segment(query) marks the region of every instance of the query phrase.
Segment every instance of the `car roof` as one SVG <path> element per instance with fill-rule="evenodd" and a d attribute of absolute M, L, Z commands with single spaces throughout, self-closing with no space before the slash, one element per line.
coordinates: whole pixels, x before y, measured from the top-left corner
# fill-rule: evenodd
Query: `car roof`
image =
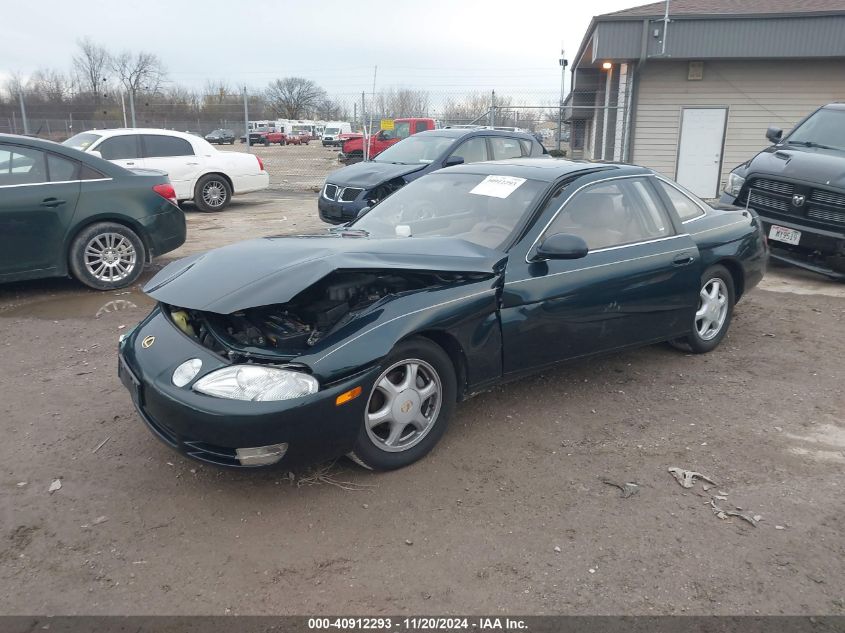
<path fill-rule="evenodd" d="M 835 103 L 828 104 L 822 107 L 825 109 L 828 109 L 845 110 L 845 103 L 841 102 L 837 102 Z"/>
<path fill-rule="evenodd" d="M 122 135 L 145 134 L 151 134 L 172 136 L 182 138 L 188 140 L 193 140 L 199 137 L 193 134 L 171 130 L 152 128 L 116 128 L 112 129 L 99 129 L 85 130 L 89 133 L 97 134 L 103 137 L 109 137 Z"/>
<path fill-rule="evenodd" d="M 86 164 L 111 177 L 117 177 L 126 172 L 123 168 L 103 159 L 86 153 L 71 147 L 53 141 L 35 137 L 0 133 L 0 143 L 16 144 L 56 153 Z"/>
<path fill-rule="evenodd" d="M 416 135 L 421 135 L 436 136 L 454 138 L 461 138 L 471 136 L 485 136 L 496 137 L 521 138 L 525 140 L 536 141 L 532 135 L 524 132 L 514 132 L 484 128 L 441 128 L 417 133 Z"/>
<path fill-rule="evenodd" d="M 615 171 L 620 175 L 651 174 L 651 170 L 642 167 L 624 164 L 612 164 L 549 158 L 529 158 L 471 163 L 447 168 L 437 173 L 463 173 L 481 175 L 496 175 L 516 177 L 547 182 L 552 182 L 563 176 L 596 170 Z"/>
<path fill-rule="evenodd" d="M 51 140 L 42 139 L 32 136 L 0 133 L 0 143 L 9 143 L 26 145 L 35 148 L 53 151 L 60 151 L 66 147 Z"/>

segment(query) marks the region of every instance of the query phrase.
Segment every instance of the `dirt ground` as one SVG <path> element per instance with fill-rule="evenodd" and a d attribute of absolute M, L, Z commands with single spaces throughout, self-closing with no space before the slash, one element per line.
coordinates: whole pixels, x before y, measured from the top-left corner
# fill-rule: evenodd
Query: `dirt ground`
<path fill-rule="evenodd" d="M 66 279 L 0 286 L 0 462 L 0 613 L 7 614 L 459 614 L 845 614 L 845 477 L 845 435 L 843 381 L 845 286 L 778 267 L 738 307 L 729 336 L 715 353 L 689 356 L 663 345 L 564 367 L 496 389 L 460 405 L 447 434 L 428 458 L 399 472 L 373 475 L 344 460 L 298 473 L 222 471 L 184 459 L 156 440 L 140 421 L 116 375 L 116 337 L 148 311 L 151 302 L 137 290 L 95 294 Z M 166 260 L 243 238 L 318 228 L 314 195 L 270 193 L 244 198 L 220 215 L 189 212 L 189 243 Z M 718 484 L 710 490 L 682 488 L 666 470 L 675 466 L 705 473 Z M 718 519 L 708 502 L 718 492 L 723 509 L 741 508 L 761 517 L 757 528 L 738 518 Z M 627 498 L 600 479 L 638 483 L 638 493 Z M 47 491 L 57 478 L 62 488 Z"/>
<path fill-rule="evenodd" d="M 323 147 L 320 141 L 312 141 L 307 145 L 271 145 L 266 147 L 262 145 L 250 146 L 249 151 L 260 157 L 270 177 L 271 188 L 298 191 L 319 188 L 324 182 L 327 174 L 344 166 L 337 161 L 338 147 Z M 237 142 L 233 145 L 214 146 L 223 151 L 247 152 L 247 145 Z"/>

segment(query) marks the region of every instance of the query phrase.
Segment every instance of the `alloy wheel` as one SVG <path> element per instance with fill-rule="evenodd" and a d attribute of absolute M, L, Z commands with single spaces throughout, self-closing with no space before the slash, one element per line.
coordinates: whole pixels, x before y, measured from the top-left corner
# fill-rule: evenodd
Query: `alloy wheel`
<path fill-rule="evenodd" d="M 91 239 L 85 247 L 84 256 L 84 263 L 87 270 L 95 279 L 105 282 L 114 282 L 123 280 L 133 272 L 137 263 L 137 254 L 134 246 L 128 238 L 118 233 L 110 232 L 97 235 Z"/>
<path fill-rule="evenodd" d="M 207 205 L 214 208 L 222 206 L 226 200 L 226 190 L 225 186 L 222 182 L 214 180 L 210 180 L 203 186 L 201 194 L 204 202 Z"/>
<path fill-rule="evenodd" d="M 699 337 L 705 341 L 710 341 L 720 334 L 728 313 L 728 292 L 725 282 L 716 276 L 705 283 L 700 292 L 699 306 L 695 316 L 695 326 Z"/>
<path fill-rule="evenodd" d="M 406 359 L 393 364 L 380 375 L 371 393 L 365 415 L 365 424 L 367 435 L 376 446 L 385 451 L 392 452 L 405 451 L 419 443 L 434 426 L 440 412 L 443 389 L 439 375 L 431 365 L 419 359 Z"/>

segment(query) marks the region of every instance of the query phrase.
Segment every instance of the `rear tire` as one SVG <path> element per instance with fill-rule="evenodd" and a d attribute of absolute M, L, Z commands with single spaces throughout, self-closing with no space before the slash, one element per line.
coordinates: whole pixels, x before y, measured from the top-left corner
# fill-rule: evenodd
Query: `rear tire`
<path fill-rule="evenodd" d="M 457 389 L 455 371 L 450 358 L 441 347 L 425 338 L 413 338 L 398 344 L 381 365 L 383 370 L 369 395 L 359 433 L 349 457 L 358 464 L 372 470 L 393 470 L 409 465 L 425 456 L 439 441 L 446 429 L 455 407 Z"/>
<path fill-rule="evenodd" d="M 82 230 L 72 242 L 69 253 L 69 267 L 74 277 L 85 285 L 97 290 L 113 290 L 128 286 L 135 282 L 142 272 L 146 256 L 144 244 L 138 235 L 128 227 L 115 223 L 105 222 L 91 225 Z"/>
<path fill-rule="evenodd" d="M 733 277 L 727 269 L 720 265 L 716 265 L 707 269 L 702 276 L 701 281 L 698 309 L 694 318 L 692 330 L 688 336 L 674 343 L 685 343 L 693 353 L 706 353 L 715 349 L 726 335 L 731 323 L 735 300 L 735 291 Z"/>
<path fill-rule="evenodd" d="M 215 174 L 207 174 L 199 179 L 195 187 L 194 196 L 194 203 L 198 209 L 204 212 L 217 212 L 221 211 L 227 207 L 231 201 L 232 191 L 228 182 L 221 175 Z"/>

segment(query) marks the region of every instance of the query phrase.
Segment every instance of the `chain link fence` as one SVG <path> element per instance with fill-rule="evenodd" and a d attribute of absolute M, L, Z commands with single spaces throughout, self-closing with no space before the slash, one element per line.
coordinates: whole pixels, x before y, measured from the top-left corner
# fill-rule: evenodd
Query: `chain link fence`
<path fill-rule="evenodd" d="M 345 164 L 339 160 L 340 147 L 322 143 L 325 130 L 334 126 L 353 134 L 377 135 L 384 120 L 404 118 L 430 118 L 438 127 L 481 126 L 522 131 L 532 134 L 554 155 L 593 160 L 624 160 L 627 140 L 627 86 L 616 84 L 611 91 L 593 89 L 569 94 L 562 105 L 557 91 L 530 95 L 466 92 L 436 93 L 420 90 L 394 90 L 333 97 L 325 108 L 303 108 L 296 119 L 280 117 L 260 94 L 206 95 L 191 103 L 164 99 L 155 95 L 136 95 L 132 104 L 124 97 L 96 107 L 73 104 L 30 103 L 21 108 L 17 100 L 0 102 L 0 133 L 27 134 L 59 141 L 84 131 L 132 126 L 132 105 L 135 112 L 135 127 L 175 130 L 204 136 L 217 129 L 231 130 L 235 137 L 234 143 L 216 146 L 222 151 L 252 152 L 261 158 L 271 178 L 271 187 L 292 190 L 318 190 L 327 175 Z M 307 131 L 309 137 L 295 144 L 253 144 L 245 142 L 246 132 L 264 127 L 286 132 Z"/>

